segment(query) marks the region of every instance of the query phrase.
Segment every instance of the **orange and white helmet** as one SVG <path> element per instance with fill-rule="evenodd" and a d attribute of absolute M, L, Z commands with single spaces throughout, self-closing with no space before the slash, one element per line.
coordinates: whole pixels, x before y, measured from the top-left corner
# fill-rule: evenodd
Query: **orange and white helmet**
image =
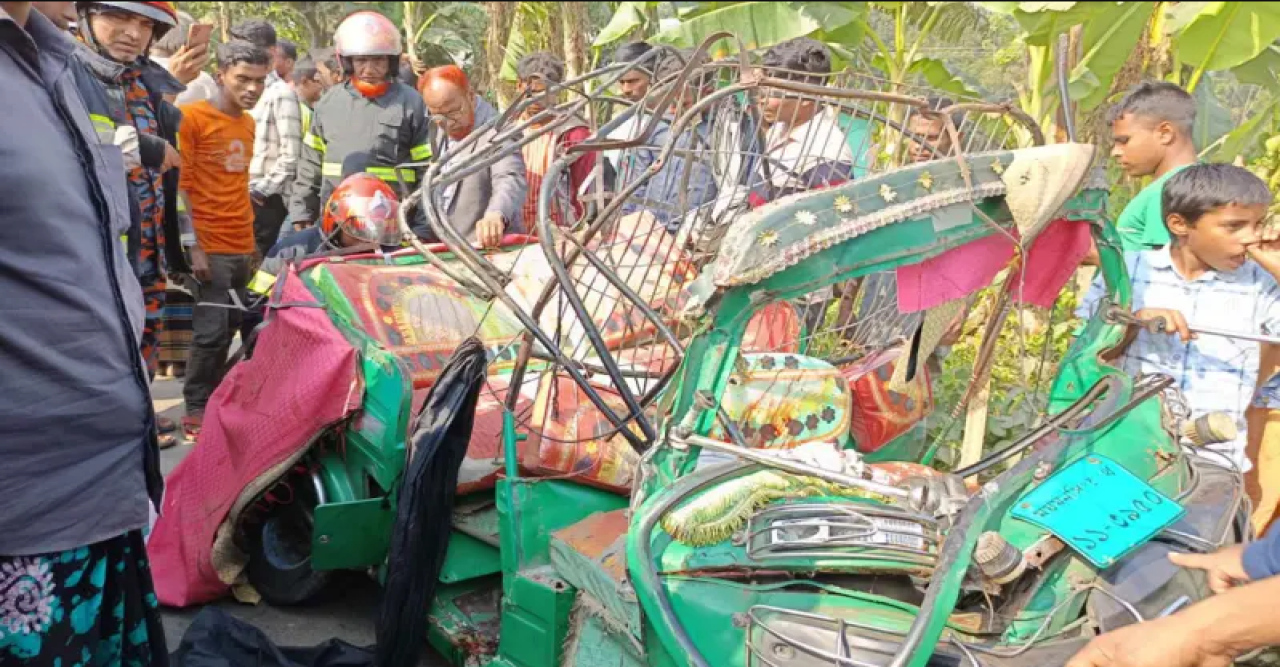
<path fill-rule="evenodd" d="M 399 203 L 394 190 L 381 179 L 371 174 L 362 172 L 347 177 L 334 189 L 325 206 L 320 225 L 323 237 L 340 242 L 339 231 L 354 239 L 366 243 L 375 243 L 382 246 L 398 246 L 401 236 L 399 221 Z"/>
<path fill-rule="evenodd" d="M 157 1 L 146 2 L 106 1 L 81 1 L 75 3 L 82 24 L 87 27 L 89 14 L 97 10 L 113 10 L 134 14 L 151 20 L 153 24 L 152 40 L 159 40 L 171 29 L 177 27 L 178 21 L 177 11 L 173 2 Z M 91 30 L 81 27 L 84 33 L 93 46 L 97 47 L 96 40 Z"/>
<path fill-rule="evenodd" d="M 344 19 L 335 32 L 334 43 L 336 54 L 340 57 L 373 56 L 386 56 L 399 57 L 403 49 L 400 31 L 391 20 L 375 12 L 366 10 L 356 12 Z"/>

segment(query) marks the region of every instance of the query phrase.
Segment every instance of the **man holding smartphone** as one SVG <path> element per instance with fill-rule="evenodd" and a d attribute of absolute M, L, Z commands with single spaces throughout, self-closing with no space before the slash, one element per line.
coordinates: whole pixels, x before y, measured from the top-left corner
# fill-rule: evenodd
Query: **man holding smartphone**
<path fill-rule="evenodd" d="M 150 50 L 151 59 L 165 68 L 186 86 L 186 90 L 176 95 L 170 102 L 179 106 L 213 98 L 217 93 L 217 86 L 211 75 L 204 70 L 210 61 L 209 45 L 213 29 L 212 25 L 196 23 L 189 13 L 177 11 L 178 27 L 155 41 Z"/>

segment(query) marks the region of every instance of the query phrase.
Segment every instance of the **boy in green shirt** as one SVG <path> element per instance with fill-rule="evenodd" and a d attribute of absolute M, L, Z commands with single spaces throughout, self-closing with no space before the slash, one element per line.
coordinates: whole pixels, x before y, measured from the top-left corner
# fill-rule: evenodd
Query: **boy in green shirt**
<path fill-rule="evenodd" d="M 1111 112 L 1113 143 L 1111 154 L 1131 178 L 1152 176 L 1156 178 L 1130 201 L 1115 222 L 1125 251 L 1139 251 L 1169 245 L 1170 237 L 1161 212 L 1163 186 L 1169 178 L 1183 168 L 1196 162 L 1197 154 L 1192 135 L 1196 112 L 1195 99 L 1179 86 L 1166 82 L 1145 82 L 1133 88 Z"/>

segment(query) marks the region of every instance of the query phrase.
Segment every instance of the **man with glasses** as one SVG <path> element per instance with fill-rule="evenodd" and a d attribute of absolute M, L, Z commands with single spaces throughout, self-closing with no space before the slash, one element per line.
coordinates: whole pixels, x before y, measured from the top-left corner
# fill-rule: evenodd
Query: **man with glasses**
<path fill-rule="evenodd" d="M 504 234 L 525 232 L 526 224 L 521 215 L 527 192 L 526 168 L 519 149 L 514 147 L 491 165 L 448 186 L 440 193 L 447 222 L 464 237 L 485 247 L 498 247 Z M 420 90 L 433 122 L 439 129 L 433 141 L 435 152 L 439 153 L 465 140 L 476 130 L 498 116 L 494 107 L 474 93 L 464 72 L 455 65 L 427 69 L 421 78 Z M 461 151 L 467 154 L 488 150 L 498 130 L 491 128 Z M 421 217 L 414 225 L 414 231 L 425 240 L 438 240 Z"/>

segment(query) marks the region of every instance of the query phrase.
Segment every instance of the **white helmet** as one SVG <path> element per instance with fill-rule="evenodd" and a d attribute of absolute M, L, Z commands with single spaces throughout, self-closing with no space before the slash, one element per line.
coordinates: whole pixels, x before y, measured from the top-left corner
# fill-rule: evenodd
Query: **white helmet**
<path fill-rule="evenodd" d="M 386 56 L 399 57 L 402 51 L 402 39 L 399 31 L 392 21 L 380 14 L 368 10 L 357 12 L 344 19 L 335 32 L 334 41 L 336 55 L 343 57 L 370 56 Z"/>

